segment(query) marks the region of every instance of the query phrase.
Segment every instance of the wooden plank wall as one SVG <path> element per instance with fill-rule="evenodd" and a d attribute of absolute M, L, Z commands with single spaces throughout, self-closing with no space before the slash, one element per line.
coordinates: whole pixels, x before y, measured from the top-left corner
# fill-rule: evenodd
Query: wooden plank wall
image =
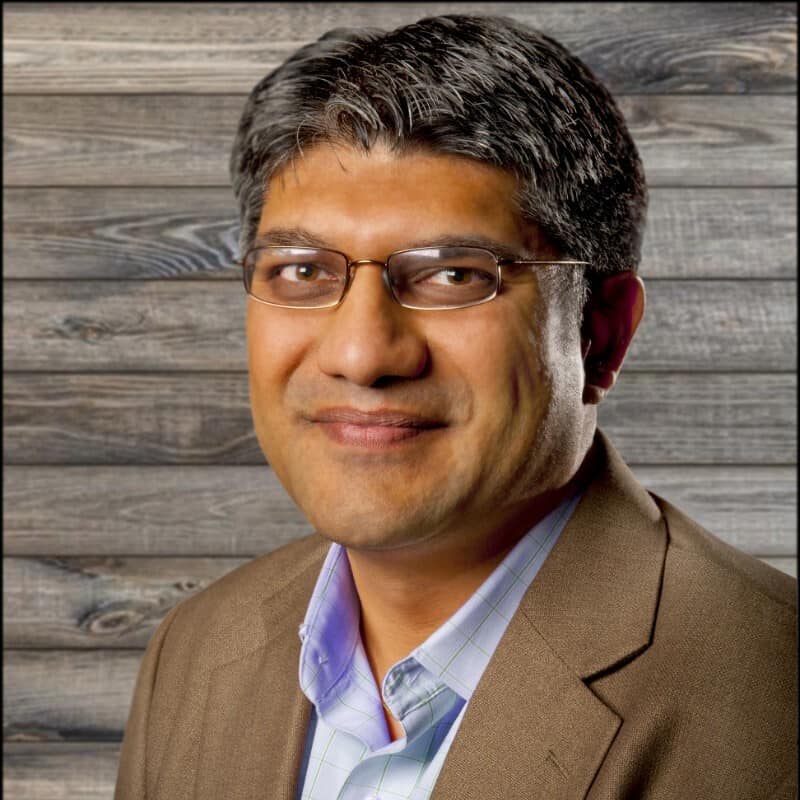
<path fill-rule="evenodd" d="M 243 315 L 246 300 L 234 267 L 238 221 L 225 167 L 238 117 L 249 88 L 293 50 L 335 26 L 396 26 L 426 15 L 459 11 L 509 14 L 544 30 L 569 46 L 591 66 L 618 97 L 643 156 L 653 198 L 643 263 L 649 308 L 618 385 L 601 411 L 601 422 L 645 484 L 674 502 L 726 541 L 796 575 L 796 7 L 794 3 L 497 3 L 85 4 L 9 3 L 4 5 L 4 578 L 4 787 L 14 799 L 112 798 L 118 751 L 142 650 L 168 608 L 241 563 L 310 531 L 264 461 L 249 416 Z"/>

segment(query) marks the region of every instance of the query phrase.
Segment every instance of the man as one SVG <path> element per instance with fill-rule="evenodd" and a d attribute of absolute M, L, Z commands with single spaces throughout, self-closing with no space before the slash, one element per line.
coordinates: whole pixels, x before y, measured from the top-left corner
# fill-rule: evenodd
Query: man
<path fill-rule="evenodd" d="M 596 422 L 597 406 L 612 387 L 644 312 L 644 287 L 637 273 L 647 197 L 640 159 L 615 103 L 586 67 L 554 41 L 509 19 L 448 14 L 388 32 L 335 30 L 302 49 L 255 87 L 242 114 L 230 169 L 240 204 L 251 402 L 256 435 L 269 464 L 318 533 L 252 561 L 171 610 L 147 647 L 121 753 L 116 798 L 274 798 L 306 800 L 552 798 L 791 798 L 795 788 L 795 580 L 726 545 L 638 483 Z"/>

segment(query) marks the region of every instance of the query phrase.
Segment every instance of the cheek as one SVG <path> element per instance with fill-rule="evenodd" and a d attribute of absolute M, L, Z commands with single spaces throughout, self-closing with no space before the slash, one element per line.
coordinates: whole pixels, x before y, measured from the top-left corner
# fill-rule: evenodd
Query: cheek
<path fill-rule="evenodd" d="M 247 309 L 246 324 L 250 407 L 257 434 L 263 446 L 267 440 L 273 442 L 283 437 L 282 426 L 283 414 L 279 408 L 285 400 L 286 388 L 301 357 L 303 343 L 295 321 L 278 319 L 280 315 L 273 313 L 274 309 L 266 307 Z"/>
<path fill-rule="evenodd" d="M 269 357 L 271 337 L 269 327 L 259 309 L 254 309 L 254 303 L 250 303 L 246 318 L 247 349 L 251 404 L 254 414 L 258 411 L 259 404 L 265 400 L 270 379 L 270 370 L 275 366 Z"/>
<path fill-rule="evenodd" d="M 246 313 L 246 329 L 248 364 L 252 378 L 260 385 L 265 385 L 286 380 L 307 344 L 307 326 L 303 326 L 301 321 L 287 317 L 286 313 L 251 302 Z"/>
<path fill-rule="evenodd" d="M 546 404 L 549 394 L 550 372 L 539 328 L 532 322 L 529 314 L 519 307 L 495 301 L 496 305 L 488 314 L 490 303 L 483 307 L 483 317 L 475 319 L 474 324 L 464 325 L 450 339 L 449 353 L 452 361 L 472 390 L 475 406 L 476 422 L 495 436 L 510 425 L 518 428 L 521 419 L 530 420 L 537 418 L 537 408 Z"/>
<path fill-rule="evenodd" d="M 292 495 L 293 482 L 287 454 L 292 452 L 293 436 L 287 400 L 287 389 L 308 342 L 308 326 L 303 327 L 296 318 L 286 318 L 282 312 L 251 302 L 246 314 L 246 328 L 249 380 L 249 399 L 255 434 L 264 455 L 279 479 Z"/>

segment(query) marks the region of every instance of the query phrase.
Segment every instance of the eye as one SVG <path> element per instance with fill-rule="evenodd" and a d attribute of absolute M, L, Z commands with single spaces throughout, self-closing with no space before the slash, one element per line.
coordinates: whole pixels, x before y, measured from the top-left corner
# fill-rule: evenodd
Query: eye
<path fill-rule="evenodd" d="M 432 280 L 431 282 L 453 286 L 466 285 L 479 282 L 482 280 L 486 282 L 492 282 L 494 277 L 482 270 L 464 267 L 450 267 L 440 269 L 434 272 L 429 272 L 428 275 L 437 278 L 441 275 L 443 279 Z"/>
<path fill-rule="evenodd" d="M 287 264 L 274 267 L 270 270 L 270 279 L 279 278 L 293 282 L 312 282 L 318 279 L 327 280 L 337 280 L 337 276 L 325 269 L 312 263 L 299 263 L 295 264 Z"/>

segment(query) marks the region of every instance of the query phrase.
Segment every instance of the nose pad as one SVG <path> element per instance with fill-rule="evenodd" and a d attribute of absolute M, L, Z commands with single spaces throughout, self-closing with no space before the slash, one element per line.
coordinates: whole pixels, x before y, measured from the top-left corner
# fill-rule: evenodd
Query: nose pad
<path fill-rule="evenodd" d="M 386 288 L 390 295 L 394 298 L 394 295 L 391 284 L 391 279 L 388 267 L 384 266 L 384 268 L 382 271 L 382 277 Z"/>
<path fill-rule="evenodd" d="M 382 277 L 384 285 L 390 297 L 393 301 L 397 302 L 391 284 L 391 279 L 387 265 L 379 260 L 367 259 L 362 259 L 351 262 L 349 272 L 348 278 L 342 298 L 343 303 L 356 276 L 356 271 L 355 267 L 365 264 L 377 265 L 382 267 Z"/>

